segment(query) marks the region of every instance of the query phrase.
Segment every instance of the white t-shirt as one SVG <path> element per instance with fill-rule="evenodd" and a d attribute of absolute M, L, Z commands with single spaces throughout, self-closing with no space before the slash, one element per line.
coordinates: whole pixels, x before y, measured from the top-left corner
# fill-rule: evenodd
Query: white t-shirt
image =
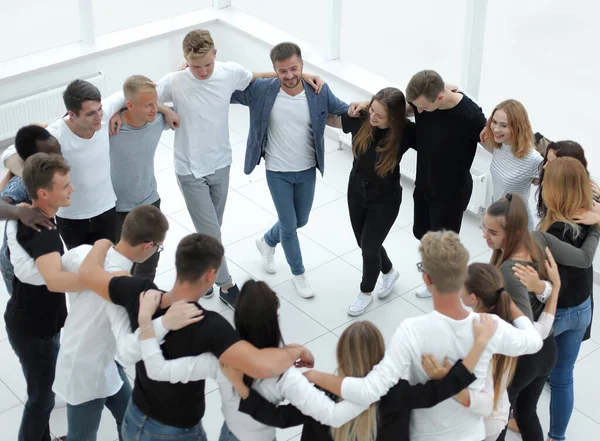
<path fill-rule="evenodd" d="M 376 401 L 388 391 L 401 378 L 407 379 L 412 385 L 427 382 L 429 378 L 422 367 L 421 358 L 423 353 L 431 353 L 440 360 L 447 356 L 451 364 L 466 357 L 474 343 L 473 320 L 478 314 L 471 312 L 464 320 L 455 320 L 434 311 L 429 314 L 405 320 L 397 329 L 382 361 L 364 378 L 356 378 L 346 377 L 342 384 L 342 397 L 355 403 L 369 404 Z M 484 424 L 481 416 L 476 414 L 453 399 L 448 399 L 429 409 L 416 409 L 411 412 L 410 439 L 417 441 L 480 441 L 485 438 Z M 477 379 L 469 388 L 481 391 L 484 385 L 491 356 L 496 353 L 513 356 L 535 353 L 542 347 L 542 339 L 529 319 L 522 316 L 513 321 L 514 327 L 495 316 L 491 317 L 498 321 L 498 328 L 487 346 L 474 371 Z"/>
<path fill-rule="evenodd" d="M 67 207 L 60 207 L 56 215 L 66 219 L 89 219 L 99 215 L 115 207 L 116 198 L 111 181 L 109 147 L 109 120 L 124 104 L 124 97 L 122 92 L 118 92 L 101 101 L 104 114 L 102 120 L 102 127 L 89 139 L 82 138 L 73 133 L 66 123 L 67 117 L 58 120 L 49 125 L 47 129 L 60 143 L 63 156 L 70 166 L 69 177 L 74 190 L 71 196 L 71 205 Z M 15 147 L 11 145 L 2 156 L 2 164 L 9 157 L 17 153 Z"/>
<path fill-rule="evenodd" d="M 316 166 L 316 154 L 312 130 L 311 118 L 305 91 L 295 96 L 290 95 L 280 88 L 269 117 L 267 132 L 267 143 L 265 153 L 266 170 L 285 172 L 297 172 L 306 170 Z"/>
<path fill-rule="evenodd" d="M 237 63 L 216 61 L 212 76 L 206 80 L 197 80 L 189 69 L 168 74 L 158 82 L 159 102 L 173 102 L 174 110 L 180 115 L 180 127 L 175 131 L 174 152 L 174 167 L 176 174 L 182 176 L 192 174 L 197 178 L 209 175 L 222 168 L 229 166 L 232 161 L 231 148 L 229 138 L 229 109 L 231 97 L 235 90 L 244 90 L 252 81 L 252 73 Z"/>

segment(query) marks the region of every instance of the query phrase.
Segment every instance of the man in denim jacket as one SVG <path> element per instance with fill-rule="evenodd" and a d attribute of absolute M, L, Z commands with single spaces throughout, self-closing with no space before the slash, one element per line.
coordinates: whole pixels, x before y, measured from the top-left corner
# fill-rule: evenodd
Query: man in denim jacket
<path fill-rule="evenodd" d="M 231 102 L 250 106 L 250 126 L 244 171 L 249 175 L 264 155 L 265 159 L 267 181 L 278 215 L 278 222 L 262 237 L 255 241 L 261 255 L 265 270 L 269 273 L 275 273 L 274 256 L 276 245 L 281 242 L 287 261 L 294 276 L 293 283 L 299 295 L 305 298 L 313 297 L 314 293 L 306 276 L 296 229 L 306 225 L 313 202 L 317 168 L 324 173 L 324 133 L 328 114 L 340 115 L 348 112 L 348 105 L 336 98 L 325 84 L 318 94 L 302 80 L 303 63 L 300 49 L 296 44 L 287 42 L 276 45 L 271 51 L 270 55 L 278 79 L 256 79 L 243 91 L 235 91 Z"/>

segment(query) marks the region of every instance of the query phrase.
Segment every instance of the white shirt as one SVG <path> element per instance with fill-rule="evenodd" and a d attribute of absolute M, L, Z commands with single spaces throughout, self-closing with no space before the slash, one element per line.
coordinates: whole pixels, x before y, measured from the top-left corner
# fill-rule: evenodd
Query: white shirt
<path fill-rule="evenodd" d="M 305 90 L 295 96 L 290 95 L 280 88 L 269 117 L 267 132 L 267 142 L 265 152 L 266 170 L 284 172 L 297 172 L 306 170 L 316 166 L 316 153 L 314 143 L 310 113 Z"/>
<path fill-rule="evenodd" d="M 473 345 L 474 339 L 472 323 L 477 314 L 472 312 L 463 320 L 455 320 L 434 311 L 429 314 L 405 320 L 397 329 L 382 361 L 364 378 L 345 378 L 342 384 L 342 398 L 359 403 L 368 404 L 376 401 L 403 377 L 413 384 L 425 383 L 429 378 L 422 367 L 421 356 L 425 353 L 431 353 L 440 360 L 447 356 L 451 364 L 466 357 Z M 411 414 L 410 439 L 414 441 L 481 441 L 485 436 L 482 418 L 453 399 L 448 399 L 430 409 L 414 409 Z M 474 371 L 477 379 L 469 388 L 479 390 L 483 388 L 492 354 L 498 353 L 510 356 L 516 356 L 538 352 L 542 346 L 542 340 L 528 317 L 519 317 L 513 323 L 515 327 L 492 315 L 498 322 L 498 328 L 487 346 Z"/>
<path fill-rule="evenodd" d="M 229 111 L 231 96 L 235 90 L 244 90 L 252 81 L 252 73 L 237 63 L 216 61 L 213 73 L 207 80 L 196 79 L 189 69 L 168 74 L 157 83 L 160 102 L 173 102 L 174 110 L 180 115 L 180 127 L 175 131 L 174 152 L 174 168 L 177 175 L 183 176 L 192 174 L 197 178 L 209 175 L 222 168 L 229 166 L 233 162 L 229 137 Z"/>
<path fill-rule="evenodd" d="M 49 125 L 46 129 L 60 142 L 62 154 L 70 166 L 69 176 L 74 189 L 71 198 L 71 206 L 58 208 L 57 216 L 68 219 L 89 219 L 99 215 L 115 207 L 116 197 L 113 189 L 110 171 L 109 140 L 109 120 L 124 104 L 124 99 L 122 91 L 102 100 L 103 113 L 102 126 L 90 139 L 84 139 L 73 133 L 66 123 L 67 117 L 58 120 Z M 9 157 L 16 154 L 16 149 L 11 145 L 2 156 L 2 164 Z"/>
<path fill-rule="evenodd" d="M 117 321 L 124 316 L 127 321 L 126 335 L 121 340 L 122 346 L 133 347 L 137 345 L 137 334 L 131 334 L 128 317 L 124 308 L 110 303 L 91 290 L 68 293 L 70 308 L 63 330 L 60 350 L 58 355 L 53 391 L 66 400 L 70 405 L 76 405 L 96 399 L 108 397 L 117 393 L 123 384 L 115 363 L 117 348 L 116 340 L 111 329 L 112 318 L 117 317 Z M 88 245 L 83 245 L 66 252 L 62 258 L 63 268 L 70 272 L 78 272 L 80 266 L 92 247 Z M 111 248 L 108 251 L 104 267 L 107 272 L 130 271 L 133 265 L 132 261 Z M 159 339 L 167 332 L 161 330 L 160 319 L 153 323 Z M 137 350 L 138 360 L 141 359 L 141 351 Z"/>
<path fill-rule="evenodd" d="M 230 430 L 237 438 L 246 441 L 272 441 L 275 437 L 275 428 L 264 425 L 254 420 L 250 416 L 238 411 L 240 398 L 232 385 L 220 369 L 218 360 L 214 355 L 206 353 L 193 357 L 184 357 L 166 361 L 156 339 L 147 339 L 140 343 L 148 377 L 154 380 L 185 383 L 213 377 L 218 384 L 221 397 L 223 415 Z M 255 380 L 252 387 L 270 402 L 278 404 L 286 399 L 303 413 L 329 426 L 339 427 L 362 413 L 369 407 L 346 401 L 336 403 L 323 392 L 315 388 L 297 368 L 291 367 L 279 378 L 271 378 L 263 380 Z"/>

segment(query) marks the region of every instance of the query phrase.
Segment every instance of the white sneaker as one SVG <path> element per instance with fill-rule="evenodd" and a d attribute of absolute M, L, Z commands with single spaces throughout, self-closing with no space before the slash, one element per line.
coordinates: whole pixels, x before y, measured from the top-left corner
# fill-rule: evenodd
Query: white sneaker
<path fill-rule="evenodd" d="M 295 275 L 292 280 L 295 288 L 299 296 L 305 298 L 311 298 L 315 295 L 311 285 L 308 279 L 304 273 L 300 275 Z"/>
<path fill-rule="evenodd" d="M 275 252 L 275 248 L 268 245 L 265 240 L 263 235 L 262 237 L 256 239 L 255 242 L 256 246 L 260 253 L 265 271 L 270 274 L 274 274 L 276 272 L 274 258 Z"/>
<path fill-rule="evenodd" d="M 421 298 L 428 298 L 432 297 L 432 293 L 428 290 L 426 286 L 415 292 L 416 297 Z"/>
<path fill-rule="evenodd" d="M 382 274 L 381 288 L 379 289 L 377 294 L 379 299 L 385 299 L 392 291 L 395 283 L 399 278 L 399 274 L 394 268 L 387 274 Z"/>
<path fill-rule="evenodd" d="M 348 315 L 353 317 L 358 316 L 364 313 L 373 300 L 372 295 L 368 295 L 361 292 L 353 302 L 348 308 Z"/>

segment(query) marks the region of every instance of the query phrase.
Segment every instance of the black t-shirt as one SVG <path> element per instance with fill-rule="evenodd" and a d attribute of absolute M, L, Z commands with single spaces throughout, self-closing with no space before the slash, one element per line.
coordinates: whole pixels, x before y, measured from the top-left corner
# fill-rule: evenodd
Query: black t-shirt
<path fill-rule="evenodd" d="M 147 416 L 166 425 L 182 428 L 192 428 L 200 422 L 204 414 L 205 408 L 205 380 L 174 384 L 149 379 L 146 372 L 144 362 L 140 361 L 136 365 L 136 376 L 132 399 L 135 405 Z M 180 330 L 168 333 L 162 346 L 163 356 L 168 360 L 210 352 L 218 358 L 231 346 L 240 341 L 240 337 L 230 324 L 218 313 L 206 310 L 196 303 L 197 307 L 203 311 L 203 320 Z M 157 289 L 150 280 L 134 277 L 115 277 L 109 283 L 109 295 L 113 302 L 126 308 L 133 331 L 138 327 L 139 293 L 149 289 Z M 158 310 L 153 318 L 164 315 L 168 308 Z"/>
<path fill-rule="evenodd" d="M 46 285 L 32 285 L 21 281 L 15 276 L 13 283 L 13 293 L 7 304 L 4 319 L 7 327 L 11 330 L 25 335 L 44 338 L 56 335 L 64 325 L 67 315 L 65 293 L 58 293 L 49 291 Z M 63 244 L 57 229 L 51 230 L 43 228 L 38 232 L 18 221 L 16 237 L 17 241 L 34 262 L 39 257 L 56 252 L 60 255 L 64 254 Z M 30 270 L 39 274 L 37 268 L 32 265 Z M 19 252 L 13 249 L 13 253 Z"/>
<path fill-rule="evenodd" d="M 557 308 L 566 308 L 578 306 L 585 301 L 592 295 L 593 287 L 593 266 L 586 268 L 579 268 L 563 265 L 558 266 L 561 282 L 561 286 L 558 299 Z M 580 248 L 585 240 L 590 227 L 585 225 L 580 225 L 580 233 L 575 237 L 573 237 L 573 228 L 562 222 L 554 222 L 547 231 L 547 232 L 561 240 L 574 246 Z"/>
<path fill-rule="evenodd" d="M 384 177 L 379 176 L 376 171 L 376 165 L 379 158 L 377 148 L 380 143 L 387 135 L 389 129 L 382 129 L 376 128 L 371 142 L 366 152 L 361 155 L 354 157 L 351 177 L 365 181 L 381 187 L 395 187 L 399 185 L 400 175 L 400 171 L 399 164 L 404 154 L 409 149 L 409 144 L 410 132 L 414 132 L 414 123 L 407 120 L 403 135 L 397 150 L 397 158 L 396 166 L 392 173 Z M 368 112 L 362 112 L 360 117 L 356 118 L 351 117 L 346 114 L 342 115 L 342 130 L 346 133 L 351 133 L 354 140 L 364 123 L 368 124 Z"/>
<path fill-rule="evenodd" d="M 417 167 L 415 188 L 433 198 L 438 199 L 462 201 L 470 196 L 472 185 L 470 170 L 476 151 L 480 133 L 486 124 L 486 120 L 481 108 L 468 97 L 464 95 L 462 99 L 454 108 L 418 113 L 416 106 L 412 105 L 415 114 L 416 132 Z"/>

